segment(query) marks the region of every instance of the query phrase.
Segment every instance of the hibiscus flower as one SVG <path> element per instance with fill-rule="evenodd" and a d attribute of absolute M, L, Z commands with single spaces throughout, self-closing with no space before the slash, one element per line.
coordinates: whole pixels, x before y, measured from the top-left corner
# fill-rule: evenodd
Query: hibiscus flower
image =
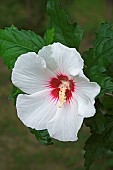
<path fill-rule="evenodd" d="M 19 94 L 16 102 L 17 114 L 21 121 L 28 127 L 38 130 L 42 130 L 47 129 L 51 137 L 61 141 L 76 141 L 78 137 L 77 138 L 77 134 L 83 122 L 83 119 L 89 117 L 94 116 L 96 111 L 94 105 L 95 101 L 95 97 L 99 94 L 100 90 L 100 86 L 94 82 L 90 82 L 88 78 L 84 75 L 82 70 L 84 64 L 83 60 L 80 55 L 75 48 L 69 48 L 59 43 L 54 43 L 54 44 L 46 46 L 41 49 L 37 55 L 35 52 L 30 52 L 22 55 L 18 58 L 15 64 L 12 74 L 12 81 L 14 85 L 27 94 Z"/>

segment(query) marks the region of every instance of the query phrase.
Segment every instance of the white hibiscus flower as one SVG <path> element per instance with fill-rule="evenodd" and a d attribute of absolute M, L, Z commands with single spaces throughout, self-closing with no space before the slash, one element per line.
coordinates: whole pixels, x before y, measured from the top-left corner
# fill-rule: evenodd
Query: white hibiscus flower
<path fill-rule="evenodd" d="M 27 94 L 20 94 L 17 98 L 16 107 L 18 116 L 23 123 L 28 127 L 38 130 L 42 130 L 47 129 L 51 137 L 57 139 L 61 141 L 77 141 L 77 134 L 82 124 L 85 117 L 90 117 L 95 114 L 94 99 L 98 95 L 100 91 L 100 87 L 97 83 L 91 82 L 85 76 L 82 71 L 83 67 L 83 61 L 79 53 L 73 48 L 69 48 L 59 43 L 54 43 L 54 44 L 46 46 L 41 49 L 38 54 L 31 52 L 21 55 L 17 60 L 14 68 L 12 74 L 12 80 L 13 84 Z"/>

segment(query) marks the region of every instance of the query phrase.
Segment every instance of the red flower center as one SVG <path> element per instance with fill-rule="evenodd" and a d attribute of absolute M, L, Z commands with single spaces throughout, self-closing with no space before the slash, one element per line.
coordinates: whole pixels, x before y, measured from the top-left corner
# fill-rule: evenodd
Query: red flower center
<path fill-rule="evenodd" d="M 75 90 L 75 84 L 73 80 L 72 79 L 70 80 L 66 75 L 60 74 L 61 75 L 57 75 L 57 76 L 52 78 L 49 82 L 49 87 L 52 88 L 51 93 L 51 95 L 53 99 L 56 99 L 60 101 L 60 105 L 62 106 L 65 101 L 69 101 L 68 102 L 72 99 L 72 94 Z"/>

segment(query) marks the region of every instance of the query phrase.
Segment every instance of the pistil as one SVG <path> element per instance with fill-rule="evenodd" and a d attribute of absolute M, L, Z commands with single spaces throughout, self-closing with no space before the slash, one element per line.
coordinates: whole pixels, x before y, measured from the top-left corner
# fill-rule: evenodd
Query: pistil
<path fill-rule="evenodd" d="M 62 81 L 62 84 L 58 87 L 60 88 L 59 93 L 59 99 L 60 105 L 59 103 L 59 108 L 61 108 L 66 101 L 66 90 L 69 89 L 69 85 L 70 87 L 69 82 L 70 81 Z"/>

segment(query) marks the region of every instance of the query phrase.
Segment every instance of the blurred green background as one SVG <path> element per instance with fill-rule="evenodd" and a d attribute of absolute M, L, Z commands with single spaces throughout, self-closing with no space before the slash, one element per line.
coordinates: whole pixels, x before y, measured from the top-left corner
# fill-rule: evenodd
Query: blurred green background
<path fill-rule="evenodd" d="M 86 170 L 83 166 L 83 156 L 84 152 L 83 149 L 84 143 L 88 137 L 89 133 L 89 129 L 84 127 L 80 130 L 79 135 L 79 141 L 74 143 L 63 143 L 55 141 L 53 146 L 42 146 L 20 121 L 17 117 L 15 108 L 13 105 L 13 101 L 8 100 L 8 96 L 10 92 L 12 87 L 10 79 L 10 72 L 3 63 L 0 59 L 0 170 Z M 91 47 L 95 36 L 94 34 L 98 29 L 101 22 L 109 21 L 112 22 L 113 20 L 113 0 L 61 0 L 62 7 L 66 9 L 70 15 L 70 22 L 78 21 L 85 31 L 82 43 L 80 49 L 81 52 Z M 42 36 L 48 25 L 49 18 L 46 13 L 46 0 L 0 0 L 0 29 L 13 24 L 20 29 L 29 29 L 35 31 Z M 97 161 L 91 168 L 91 170 L 113 170 L 113 155 L 109 153 L 108 157 L 104 159 Z"/>

